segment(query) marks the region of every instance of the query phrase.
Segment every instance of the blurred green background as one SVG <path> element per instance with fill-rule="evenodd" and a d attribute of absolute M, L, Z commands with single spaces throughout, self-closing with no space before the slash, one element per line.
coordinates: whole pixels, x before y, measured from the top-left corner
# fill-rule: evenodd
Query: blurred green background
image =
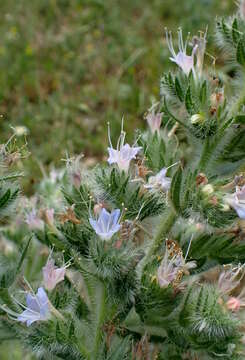
<path fill-rule="evenodd" d="M 60 159 L 64 157 L 67 150 L 69 154 L 82 152 L 88 156 L 102 157 L 107 140 L 106 131 L 106 122 L 110 121 L 114 138 L 119 130 L 121 118 L 125 117 L 126 130 L 133 136 L 132 128 L 144 126 L 143 114 L 151 104 L 152 99 L 158 99 L 159 86 L 159 78 L 170 65 L 168 60 L 169 54 L 164 42 L 164 26 L 170 27 L 173 31 L 182 25 L 185 34 L 189 31 L 193 34 L 209 25 L 209 34 L 211 34 L 215 14 L 224 15 L 232 11 L 235 6 L 232 0 L 86 0 L 0 0 L 1 17 L 0 30 L 0 124 L 2 142 L 12 134 L 10 126 L 23 125 L 29 129 L 28 144 L 32 154 L 25 163 L 25 167 L 28 171 L 27 177 L 31 183 L 37 181 L 40 174 L 38 162 L 47 165 L 52 163 L 61 165 Z M 210 46 L 213 40 L 209 35 Z M 25 186 L 28 191 L 30 183 Z"/>
<path fill-rule="evenodd" d="M 215 49 L 215 43 L 212 33 L 215 16 L 230 14 L 235 8 L 235 2 L 230 0 L 43 0 L 0 0 L 1 21 L 0 26 L 0 115 L 1 142 L 6 141 L 12 132 L 10 126 L 25 126 L 29 129 L 28 144 L 31 154 L 25 162 L 25 188 L 28 192 L 41 176 L 40 163 L 47 167 L 53 165 L 60 166 L 67 150 L 69 154 L 82 152 L 89 157 L 102 158 L 107 141 L 106 122 L 110 121 L 114 140 L 119 131 L 122 115 L 125 119 L 125 127 L 129 134 L 129 139 L 133 137 L 133 128 L 145 126 L 143 115 L 154 99 L 158 99 L 160 77 L 171 65 L 168 59 L 169 53 L 164 40 L 164 26 L 176 30 L 181 25 L 185 34 L 189 31 L 193 34 L 209 25 L 209 47 Z M 10 342 L 0 350 L 0 360 L 19 360 L 30 359 L 26 354 L 21 352 L 16 344 Z"/>

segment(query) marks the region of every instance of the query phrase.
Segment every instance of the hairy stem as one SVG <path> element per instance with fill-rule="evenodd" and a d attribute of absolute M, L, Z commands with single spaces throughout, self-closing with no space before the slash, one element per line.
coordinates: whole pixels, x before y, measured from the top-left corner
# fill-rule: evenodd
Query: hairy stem
<path fill-rule="evenodd" d="M 106 292 L 104 284 L 101 283 L 100 294 L 99 299 L 97 296 L 97 304 L 94 305 L 97 307 L 96 312 L 97 312 L 95 329 L 95 333 L 93 345 L 93 349 L 90 358 L 91 360 L 99 358 L 98 357 L 98 352 L 101 344 L 102 336 L 102 327 L 105 320 L 106 310 Z"/>

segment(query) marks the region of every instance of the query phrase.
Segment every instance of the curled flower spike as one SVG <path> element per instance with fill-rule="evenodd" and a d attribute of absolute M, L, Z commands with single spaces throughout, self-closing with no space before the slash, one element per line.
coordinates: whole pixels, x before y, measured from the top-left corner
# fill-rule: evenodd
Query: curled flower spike
<path fill-rule="evenodd" d="M 178 29 L 178 43 L 179 51 L 176 55 L 176 53 L 173 46 L 172 36 L 171 32 L 168 32 L 167 28 L 166 30 L 166 36 L 167 44 L 169 48 L 171 55 L 170 60 L 178 65 L 187 76 L 189 75 L 190 71 L 192 71 L 194 75 L 195 74 L 194 63 L 194 58 L 198 45 L 194 45 L 191 56 L 186 54 L 189 36 L 184 44 L 183 39 L 182 29 Z"/>
<path fill-rule="evenodd" d="M 245 185 L 241 187 L 241 188 L 237 186 L 236 188 L 236 192 L 232 194 L 227 196 L 225 199 L 226 202 L 236 211 L 238 215 L 241 219 L 245 219 Z"/>
<path fill-rule="evenodd" d="M 163 113 L 155 113 L 155 111 L 153 110 L 147 114 L 146 119 L 152 133 L 159 132 L 161 126 L 162 118 Z"/>
<path fill-rule="evenodd" d="M 26 215 L 26 222 L 30 230 L 43 230 L 44 228 L 44 222 L 38 217 L 36 209 L 33 209 L 31 212 Z"/>
<path fill-rule="evenodd" d="M 65 274 L 66 269 L 70 266 L 71 262 L 68 262 L 61 267 L 59 269 L 56 265 L 55 267 L 55 262 L 52 258 L 50 255 L 49 257 L 46 264 L 42 269 L 43 273 L 43 277 L 44 285 L 47 290 L 51 291 L 55 288 L 57 284 L 64 280 Z"/>
<path fill-rule="evenodd" d="M 128 143 L 124 144 L 126 134 L 123 129 L 123 120 L 122 122 L 122 126 L 121 133 L 118 140 L 116 149 L 113 148 L 110 136 L 110 132 L 109 123 L 108 126 L 108 134 L 110 147 L 108 147 L 109 156 L 108 160 L 107 160 L 110 165 L 115 163 L 117 164 L 120 171 L 125 171 L 125 173 L 128 173 L 129 168 L 131 160 L 136 158 L 137 153 L 143 148 L 141 147 L 137 147 L 133 146 L 131 147 Z"/>
<path fill-rule="evenodd" d="M 241 280 L 244 275 L 244 265 L 243 265 L 238 264 L 240 265 L 238 265 L 234 267 L 229 266 L 225 268 L 223 272 L 221 272 L 221 273 L 218 280 L 218 287 L 222 295 L 228 295 L 239 285 Z"/>
<path fill-rule="evenodd" d="M 121 227 L 119 223 L 120 211 L 119 209 L 113 210 L 110 214 L 104 207 L 100 212 L 98 220 L 96 220 L 91 217 L 90 216 L 89 221 L 92 227 L 100 238 L 105 241 L 110 240 L 115 233 L 118 232 Z"/>
<path fill-rule="evenodd" d="M 25 323 L 29 327 L 33 323 L 37 321 L 46 321 L 50 319 L 51 314 L 49 306 L 49 300 L 45 291 L 42 287 L 39 287 L 36 295 L 29 292 L 27 293 L 26 298 L 26 306 L 22 304 L 15 299 L 13 300 L 25 310 L 20 314 L 11 310 L 4 305 L 1 305 L 0 308 L 6 312 L 12 319 Z"/>

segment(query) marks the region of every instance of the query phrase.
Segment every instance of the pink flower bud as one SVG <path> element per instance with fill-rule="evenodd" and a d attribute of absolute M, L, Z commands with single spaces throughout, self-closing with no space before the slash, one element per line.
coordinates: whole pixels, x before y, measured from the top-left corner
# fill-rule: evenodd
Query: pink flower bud
<path fill-rule="evenodd" d="M 241 306 L 241 302 L 238 298 L 234 297 L 231 297 L 226 303 L 227 308 L 232 311 L 236 311 L 235 312 L 239 311 Z"/>
<path fill-rule="evenodd" d="M 43 268 L 43 279 L 45 288 L 50 291 L 54 289 L 58 283 L 64 280 L 66 266 L 59 268 L 56 265 L 55 267 L 54 261 L 51 257 L 50 259 L 48 259 L 47 263 Z"/>
<path fill-rule="evenodd" d="M 97 203 L 99 204 L 95 204 L 93 209 L 94 213 L 94 214 L 98 216 L 103 208 L 103 204 L 101 203 Z"/>

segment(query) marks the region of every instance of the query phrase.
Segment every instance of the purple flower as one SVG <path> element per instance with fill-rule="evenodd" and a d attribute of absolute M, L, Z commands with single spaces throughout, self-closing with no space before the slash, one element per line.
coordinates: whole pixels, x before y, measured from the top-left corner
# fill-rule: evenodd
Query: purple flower
<path fill-rule="evenodd" d="M 159 188 L 165 191 L 169 190 L 171 185 L 171 178 L 167 177 L 166 175 L 168 168 L 163 168 L 159 173 L 154 176 L 151 176 L 148 181 L 148 184 L 144 186 L 146 187 L 144 188 L 151 189 L 159 189 Z"/>
<path fill-rule="evenodd" d="M 27 326 L 29 326 L 33 323 L 37 321 L 45 321 L 49 319 L 50 317 L 49 300 L 45 291 L 41 286 L 38 290 L 36 295 L 32 295 L 31 293 L 28 293 L 26 297 L 26 302 L 27 306 L 21 305 L 21 306 L 26 309 L 17 317 L 17 320 L 24 323 L 26 322 Z"/>
<path fill-rule="evenodd" d="M 151 132 L 154 134 L 156 131 L 159 132 L 162 120 L 162 113 L 156 113 L 153 111 L 151 111 L 151 112 L 147 114 L 146 119 L 150 128 Z"/>
<path fill-rule="evenodd" d="M 30 230 L 43 230 L 44 228 L 44 222 L 38 217 L 36 209 L 33 209 L 31 212 L 26 215 L 26 222 Z"/>
<path fill-rule="evenodd" d="M 176 63 L 188 77 L 191 70 L 194 74 L 194 59 L 195 53 L 197 49 L 197 45 L 193 47 L 192 53 L 191 55 L 187 55 L 186 51 L 187 51 L 188 38 L 184 44 L 183 39 L 182 31 L 183 30 L 179 29 L 178 34 L 178 40 L 179 52 L 176 54 L 175 50 L 174 50 L 171 32 L 166 31 L 166 38 L 168 46 L 172 56 L 170 59 L 171 61 Z"/>
<path fill-rule="evenodd" d="M 107 160 L 110 165 L 116 163 L 118 166 L 120 171 L 125 171 L 126 173 L 128 172 L 131 160 L 135 158 L 138 153 L 142 148 L 143 147 L 137 147 L 133 146 L 131 147 L 128 143 L 124 144 L 126 134 L 123 130 L 123 122 L 122 120 L 122 125 L 121 134 L 118 140 L 116 149 L 113 148 L 112 143 L 110 137 L 110 130 L 108 126 L 108 132 L 110 147 L 108 147 L 109 156 L 108 160 Z"/>
<path fill-rule="evenodd" d="M 234 208 L 238 215 L 241 219 L 245 219 L 245 184 L 242 188 L 238 187 L 236 187 L 236 192 L 232 194 L 227 196 L 225 200 L 230 206 Z"/>
<path fill-rule="evenodd" d="M 49 258 L 46 264 L 43 268 L 42 271 L 43 271 L 43 275 L 44 285 L 46 289 L 50 291 L 54 289 L 58 283 L 64 280 L 65 273 L 66 269 L 69 265 L 70 264 L 65 265 L 60 268 L 58 268 L 55 264 L 54 260 L 51 258 Z"/>
<path fill-rule="evenodd" d="M 95 231 L 98 236 L 103 240 L 110 240 L 115 233 L 119 231 L 120 227 L 121 227 L 119 223 L 120 211 L 119 209 L 114 210 L 110 213 L 106 211 L 107 210 L 103 208 L 100 213 L 99 216 L 98 220 L 92 219 L 94 218 L 89 218 L 89 221 L 92 227 Z"/>

